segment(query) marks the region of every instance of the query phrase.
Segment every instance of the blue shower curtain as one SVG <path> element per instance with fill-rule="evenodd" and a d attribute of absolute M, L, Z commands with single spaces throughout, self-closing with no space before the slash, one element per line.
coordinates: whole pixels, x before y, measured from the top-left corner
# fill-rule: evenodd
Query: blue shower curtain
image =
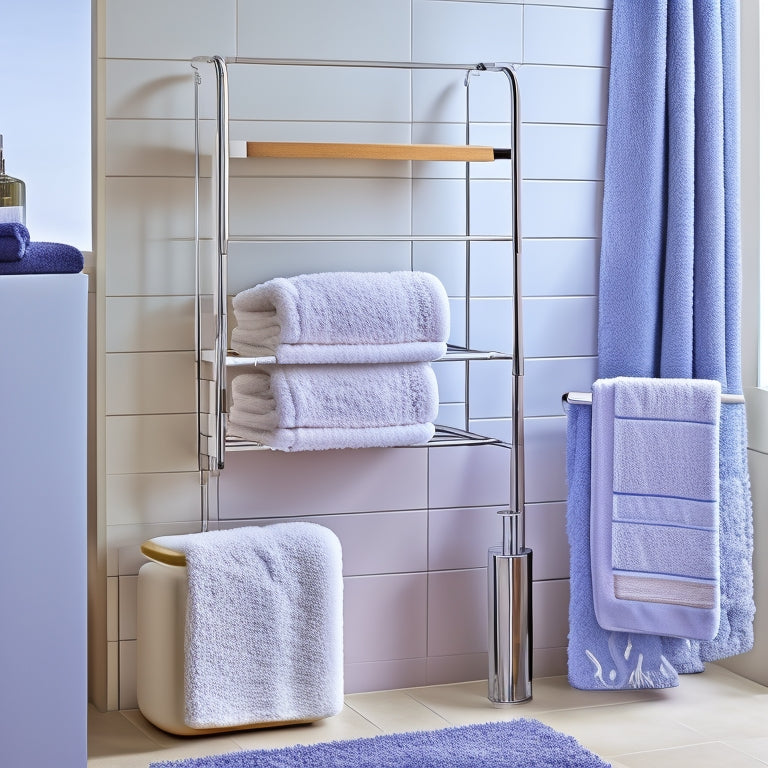
<path fill-rule="evenodd" d="M 738 0 L 614 0 L 601 258 L 598 335 L 598 369 L 600 378 L 619 376 L 702 378 L 720 380 L 724 392 L 741 393 L 740 322 Z M 721 585 L 722 608 L 719 634 L 713 641 L 699 643 L 670 638 L 605 632 L 598 627 L 583 580 L 590 566 L 578 553 L 590 492 L 582 477 L 589 460 L 589 415 L 583 406 L 572 406 L 568 417 L 569 476 L 568 525 L 572 549 L 569 678 L 577 688 L 663 687 L 677 684 L 677 673 L 702 671 L 704 662 L 748 651 L 752 644 L 752 515 L 746 457 L 746 426 L 744 405 L 728 404 L 722 406 L 720 451 Z"/>

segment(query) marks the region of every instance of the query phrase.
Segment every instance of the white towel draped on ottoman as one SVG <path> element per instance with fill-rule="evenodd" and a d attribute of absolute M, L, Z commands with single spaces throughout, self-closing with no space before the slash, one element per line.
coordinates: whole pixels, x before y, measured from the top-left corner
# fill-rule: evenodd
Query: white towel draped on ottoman
<path fill-rule="evenodd" d="M 260 527 L 249 527 L 154 538 L 155 543 L 185 553 L 188 573 L 188 593 L 185 644 L 185 721 L 191 728 L 211 728 L 299 720 L 313 720 L 337 714 L 343 707 L 342 565 L 340 542 L 329 529 L 313 523 L 292 522 Z"/>

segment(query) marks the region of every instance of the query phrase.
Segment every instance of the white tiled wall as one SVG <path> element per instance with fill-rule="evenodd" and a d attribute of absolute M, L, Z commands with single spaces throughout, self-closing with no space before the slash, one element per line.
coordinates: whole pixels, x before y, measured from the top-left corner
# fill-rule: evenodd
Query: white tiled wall
<path fill-rule="evenodd" d="M 527 0 L 523 2 L 460 0 L 218 0 L 99 0 L 97 237 L 100 332 L 100 527 L 97 533 L 107 568 L 107 605 L 92 620 L 107 623 L 108 665 L 95 698 L 114 706 L 135 707 L 135 592 L 140 542 L 155 535 L 198 530 L 199 510 L 193 380 L 193 90 L 188 58 L 204 55 L 452 62 L 503 61 L 518 64 L 522 104 L 522 211 L 525 312 L 528 543 L 534 548 L 535 674 L 564 672 L 568 589 L 562 392 L 587 389 L 595 377 L 596 299 L 610 28 L 610 0 Z M 221 525 L 313 518 L 338 534 L 344 549 L 346 685 L 352 691 L 478 678 L 486 675 L 485 552 L 501 538 L 496 511 L 509 502 L 509 452 L 497 447 L 344 451 L 319 454 L 233 454 L 221 480 Z M 232 137 L 369 141 L 462 142 L 464 90 L 462 72 L 270 67 L 247 79 L 242 67 L 232 69 Z M 232 234 L 464 232 L 463 170 L 431 162 L 413 170 L 405 163 L 267 161 L 255 169 L 249 161 L 233 161 Z M 231 248 L 231 292 L 276 275 L 323 269 L 402 269 L 412 264 L 440 275 L 460 312 L 465 288 L 463 250 L 371 244 Z M 509 348 L 512 333 L 509 261 L 496 245 L 475 246 L 470 279 L 471 344 Z M 510 365 L 502 361 L 471 364 L 469 410 L 473 428 L 504 437 L 510 436 Z M 473 232 L 509 232 L 510 193 L 502 178 L 508 162 L 475 171 L 471 219 Z M 504 78 L 487 75 L 472 81 L 473 142 L 506 144 L 508 101 Z M 438 363 L 442 419 L 451 424 L 463 419 L 466 395 L 463 368 Z M 204 80 L 201 98 L 206 135 L 212 135 L 212 90 Z M 464 338 L 462 321 L 455 324 L 455 339 Z"/>

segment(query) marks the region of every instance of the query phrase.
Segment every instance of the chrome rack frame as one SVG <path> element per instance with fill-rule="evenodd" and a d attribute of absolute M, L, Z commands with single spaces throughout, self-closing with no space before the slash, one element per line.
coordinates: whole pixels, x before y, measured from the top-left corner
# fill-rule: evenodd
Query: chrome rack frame
<path fill-rule="evenodd" d="M 531 551 L 525 547 L 525 521 L 523 388 L 524 360 L 522 344 L 523 312 L 521 283 L 520 168 L 520 92 L 513 65 L 494 63 L 457 64 L 393 61 L 363 61 L 197 56 L 190 62 L 195 72 L 195 218 L 196 288 L 195 324 L 196 362 L 198 370 L 198 446 L 202 501 L 202 529 L 208 530 L 210 479 L 218 492 L 218 472 L 223 468 L 226 448 L 227 284 L 229 205 L 229 104 L 227 66 L 232 63 L 277 66 L 464 70 L 467 99 L 466 133 L 469 144 L 469 85 L 473 75 L 488 71 L 505 75 L 510 89 L 510 148 L 512 196 L 511 208 L 512 236 L 471 236 L 467 201 L 465 237 L 377 237 L 325 238 L 289 237 L 245 238 L 249 240 L 281 241 L 406 240 L 465 241 L 467 250 L 466 268 L 468 278 L 470 242 L 500 240 L 512 242 L 514 332 L 512 358 L 513 469 L 510 473 L 510 508 L 500 512 L 503 518 L 502 547 L 489 550 L 489 629 L 491 633 L 489 655 L 489 699 L 498 704 L 523 702 L 531 697 L 532 660 Z M 213 388 L 212 397 L 201 382 L 203 355 L 200 278 L 199 187 L 200 183 L 199 108 L 200 66 L 212 65 L 216 81 L 216 131 L 213 169 L 216 219 L 218 224 L 215 235 L 216 257 L 213 292 L 214 313 Z M 466 314 L 466 345 L 470 343 L 468 310 Z M 468 162 L 465 178 L 468 193 L 470 178 Z M 469 284 L 467 280 L 467 303 L 469 299 Z M 462 444 L 469 432 L 461 436 Z M 464 376 L 469 376 L 467 363 Z M 211 407 L 212 413 L 202 407 Z"/>

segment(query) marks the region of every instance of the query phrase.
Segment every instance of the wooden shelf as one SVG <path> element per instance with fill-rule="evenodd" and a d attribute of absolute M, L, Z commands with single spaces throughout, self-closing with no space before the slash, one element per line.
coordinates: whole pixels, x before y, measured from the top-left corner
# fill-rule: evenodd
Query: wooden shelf
<path fill-rule="evenodd" d="M 230 156 L 234 158 L 282 158 L 396 160 L 481 162 L 491 162 L 498 159 L 509 159 L 511 155 L 510 150 L 485 146 L 465 145 L 335 143 L 300 142 L 274 142 L 230 141 Z"/>

